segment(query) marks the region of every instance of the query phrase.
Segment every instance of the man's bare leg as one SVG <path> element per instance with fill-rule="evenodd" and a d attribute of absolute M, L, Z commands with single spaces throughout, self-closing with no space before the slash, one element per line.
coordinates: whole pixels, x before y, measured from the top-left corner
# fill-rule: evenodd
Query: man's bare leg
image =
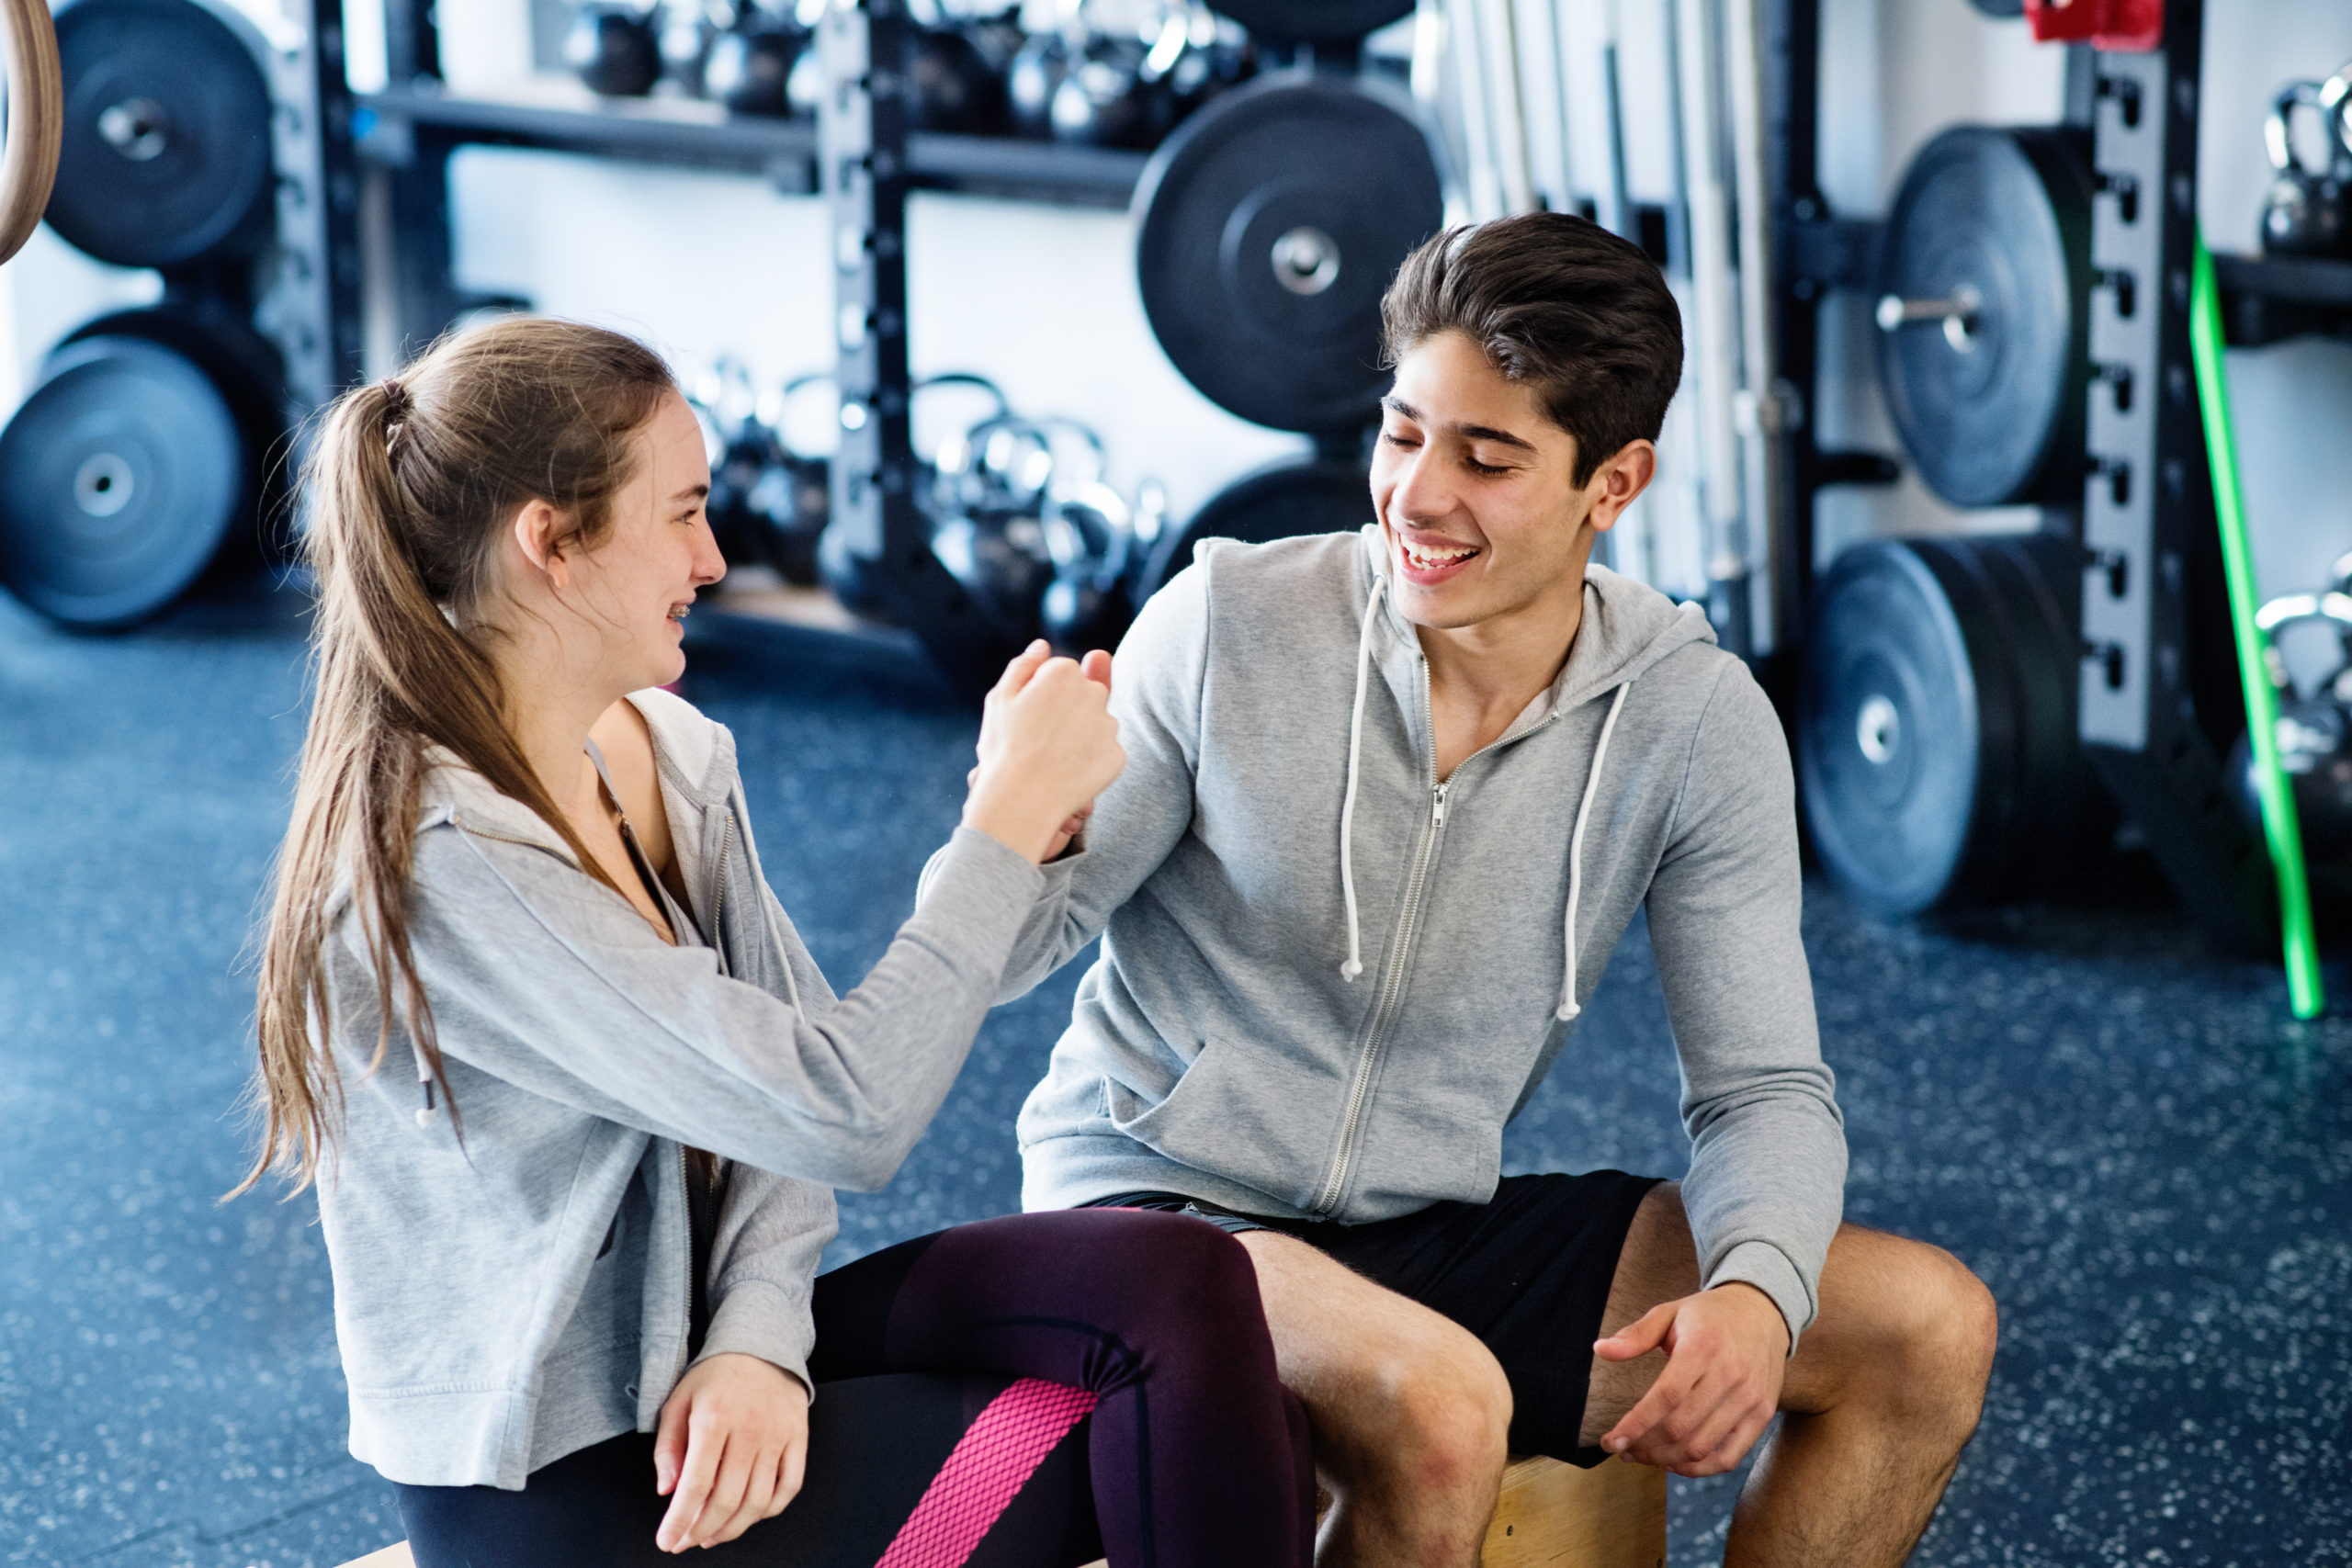
<path fill-rule="evenodd" d="M 1358 1275 L 1303 1241 L 1266 1230 L 1240 1234 L 1255 1262 L 1281 1379 L 1306 1405 L 1316 1432 L 1317 1465 L 1334 1501 L 1319 1539 L 1317 1559 L 1325 1568 L 1476 1568 L 1506 1461 L 1512 1397 L 1500 1366 L 1479 1340 L 1447 1318 Z"/>
<path fill-rule="evenodd" d="M 1861 1568 L 1903 1563 L 1924 1530 L 1975 1427 L 1996 1344 L 1996 1318 L 1993 1297 L 1964 1266 L 1939 1248 L 1849 1224 L 1840 1226 L 1821 1275 L 1819 1314 L 1785 1371 L 1778 1427 L 1759 1444 L 1757 1463 L 1737 1504 L 1724 1558 L 1726 1568 L 1832 1563 Z M 1666 1183 L 1645 1199 L 1627 1237 L 1604 1316 L 1603 1334 L 1612 1334 L 1658 1303 L 1690 1295 L 1699 1288 L 1695 1250 L 1676 1185 Z M 1582 1435 L 1596 1443 L 1650 1386 L 1666 1359 L 1655 1353 L 1626 1363 L 1596 1361 Z"/>

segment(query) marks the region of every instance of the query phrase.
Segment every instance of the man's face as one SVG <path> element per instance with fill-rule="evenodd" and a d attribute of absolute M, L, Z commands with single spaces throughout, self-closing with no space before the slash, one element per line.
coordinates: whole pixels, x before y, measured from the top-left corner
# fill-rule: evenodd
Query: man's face
<path fill-rule="evenodd" d="M 1532 389 L 1505 378 L 1469 337 L 1451 332 L 1424 340 L 1400 359 L 1370 476 L 1372 495 L 1388 546 L 1391 593 L 1407 620 L 1436 629 L 1459 629 L 1577 592 L 1596 530 L 1612 525 L 1623 502 L 1609 504 L 1612 464 L 1604 465 L 1583 488 L 1572 484 L 1577 443 L 1544 414 Z"/>

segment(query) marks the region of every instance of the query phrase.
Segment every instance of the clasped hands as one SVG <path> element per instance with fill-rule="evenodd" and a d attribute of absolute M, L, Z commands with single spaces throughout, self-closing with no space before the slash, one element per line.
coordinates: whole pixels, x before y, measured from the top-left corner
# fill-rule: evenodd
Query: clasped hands
<path fill-rule="evenodd" d="M 1665 1303 L 1593 1346 L 1595 1354 L 1606 1361 L 1627 1361 L 1662 1348 L 1669 1358 L 1652 1387 L 1600 1439 L 1600 1446 L 1625 1461 L 1653 1465 L 1684 1476 L 1702 1477 L 1727 1472 L 1741 1461 L 1777 1411 L 1790 1346 L 1788 1326 L 1770 1296 L 1745 1282 L 1731 1282 Z"/>
<path fill-rule="evenodd" d="M 1012 660 L 986 700 L 978 745 L 978 763 L 968 775 L 969 791 L 962 824 L 984 832 L 1040 864 L 1057 857 L 1083 828 L 1098 795 L 1123 771 L 1125 756 L 1117 740 L 1117 724 L 1108 712 L 1113 658 L 1097 649 L 1079 660 L 1054 657 L 1041 639 Z"/>

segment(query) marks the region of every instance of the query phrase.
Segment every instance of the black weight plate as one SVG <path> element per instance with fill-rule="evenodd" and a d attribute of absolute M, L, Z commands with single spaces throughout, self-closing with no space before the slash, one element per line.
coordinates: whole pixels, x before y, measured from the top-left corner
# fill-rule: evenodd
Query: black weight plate
<path fill-rule="evenodd" d="M 1168 358 L 1206 397 L 1244 419 L 1282 429 L 1318 432 L 1354 428 L 1373 419 L 1388 379 L 1379 362 L 1379 301 L 1400 263 L 1442 221 L 1442 196 L 1434 156 L 1409 109 L 1381 93 L 1323 78 L 1268 76 L 1227 94 L 1186 121 L 1152 157 L 1135 196 L 1138 283 L 1148 318 Z"/>
<path fill-rule="evenodd" d="M 1295 536 L 1351 530 L 1374 519 L 1367 473 L 1358 466 L 1323 459 L 1285 461 L 1257 469 L 1232 482 L 1204 504 L 1183 526 L 1164 534 L 1148 558 L 1136 595 L 1138 602 L 1153 592 L 1192 561 L 1195 546 L 1203 539 L 1219 537 L 1257 544 Z"/>
<path fill-rule="evenodd" d="M 1930 321 L 1880 333 L 1878 355 L 1890 412 L 1924 483 L 1954 506 L 1975 507 L 2030 502 L 2079 505 L 2088 376 L 2087 321 L 2091 185 L 2085 132 L 2059 130 L 1961 127 L 1938 135 L 1914 160 L 1899 191 L 1883 239 L 1881 287 L 1884 293 L 1912 299 L 1944 299 L 1973 289 L 1981 302 L 1972 328 L 1962 333 Z"/>
<path fill-rule="evenodd" d="M 2110 840 L 2114 810 L 2075 742 L 2080 549 L 2057 536 L 1871 541 L 1842 555 L 1818 590 L 1800 702 L 1797 745 L 1806 820 L 1824 866 L 1860 902 L 1896 913 L 2060 889 L 2068 873 L 2094 860 Z"/>
<path fill-rule="evenodd" d="M 269 231 L 273 193 L 270 95 L 254 55 L 227 23 L 189 0 L 74 0 L 55 16 L 64 89 L 64 125 L 57 178 L 45 216 L 62 237 L 97 259 L 127 266 L 174 267 L 252 249 Z"/>
<path fill-rule="evenodd" d="M 1415 0 L 1212 0 L 1212 8 L 1235 20 L 1259 37 L 1269 39 L 1332 42 L 1353 40 L 1413 13 Z"/>
<path fill-rule="evenodd" d="M 1976 681 L 1961 626 L 1933 572 L 1901 541 L 1879 541 L 1854 547 L 1842 555 L 1816 590 L 1801 701 L 1797 750 L 1805 816 L 1818 856 L 1841 886 L 1871 907 L 1899 912 L 1924 909 L 1945 897 L 1962 863 L 1973 809 L 1979 746 Z"/>
<path fill-rule="evenodd" d="M 133 337 L 162 344 L 193 361 L 225 399 L 237 423 L 261 488 L 249 515 L 274 524 L 266 535 L 261 529 L 233 529 L 214 561 L 217 567 L 234 561 L 290 561 L 300 546 L 288 514 L 277 506 L 289 475 L 287 460 L 288 415 L 282 356 L 277 347 L 254 330 L 249 321 L 224 304 L 200 299 L 110 313 L 92 320 L 62 338 L 58 350 L 94 337 Z"/>
<path fill-rule="evenodd" d="M 162 610 L 198 580 L 254 503 L 253 463 L 229 401 L 192 359 L 158 343 L 119 336 L 85 339 L 61 349 L 0 436 L 0 582 L 35 609 L 63 623 L 90 627 L 126 624 Z"/>

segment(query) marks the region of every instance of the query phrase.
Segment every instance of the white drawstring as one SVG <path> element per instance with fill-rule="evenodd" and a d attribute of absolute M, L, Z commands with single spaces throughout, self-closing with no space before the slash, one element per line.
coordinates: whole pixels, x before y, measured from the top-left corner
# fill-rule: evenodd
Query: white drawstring
<path fill-rule="evenodd" d="M 1555 1016 L 1562 1021 L 1573 1021 L 1581 1011 L 1575 996 L 1577 988 L 1577 920 L 1580 886 L 1581 852 L 1588 819 L 1614 726 L 1631 686 L 1629 682 L 1619 686 L 1604 721 L 1573 829 L 1565 937 L 1566 960 L 1562 997 Z"/>
<path fill-rule="evenodd" d="M 1357 793 L 1362 729 L 1366 701 L 1374 625 L 1385 586 L 1385 577 L 1375 572 L 1361 625 L 1350 743 L 1340 831 L 1340 860 L 1349 935 L 1349 955 L 1340 973 L 1351 983 L 1363 973 L 1357 899 L 1352 879 L 1351 832 Z"/>

